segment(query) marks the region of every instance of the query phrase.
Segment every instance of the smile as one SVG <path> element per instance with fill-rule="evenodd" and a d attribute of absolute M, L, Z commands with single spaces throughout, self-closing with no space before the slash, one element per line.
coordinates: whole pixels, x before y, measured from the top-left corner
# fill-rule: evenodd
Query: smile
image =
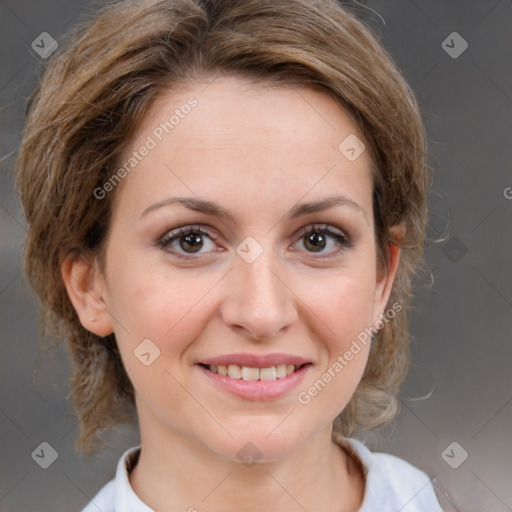
<path fill-rule="evenodd" d="M 275 400 L 287 396 L 298 387 L 305 377 L 313 369 L 313 364 L 297 358 L 291 364 L 290 357 L 282 357 L 288 362 L 278 361 L 274 358 L 274 365 L 267 359 L 263 361 L 258 361 L 244 357 L 235 364 L 232 356 L 228 365 L 221 362 L 228 363 L 223 356 L 216 361 L 197 363 L 195 366 L 206 379 L 209 386 L 214 385 L 214 389 L 245 400 L 260 401 Z"/>
<path fill-rule="evenodd" d="M 248 381 L 255 381 L 259 380 L 264 381 L 270 381 L 278 379 L 283 379 L 290 375 L 301 368 L 306 365 L 281 364 L 276 366 L 262 367 L 264 368 L 241 366 L 235 364 L 225 365 L 213 365 L 200 364 L 213 373 L 228 377 L 232 379 Z"/>

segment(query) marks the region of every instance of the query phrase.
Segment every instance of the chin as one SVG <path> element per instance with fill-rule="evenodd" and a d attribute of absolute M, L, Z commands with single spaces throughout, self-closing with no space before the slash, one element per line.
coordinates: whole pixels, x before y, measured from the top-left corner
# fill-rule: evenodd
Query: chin
<path fill-rule="evenodd" d="M 211 449 L 228 460 L 245 462 L 249 461 L 264 462 L 271 462 L 284 459 L 296 452 L 311 437 L 306 434 L 307 430 L 303 426 L 288 424 L 285 428 L 285 423 L 290 419 L 283 420 L 286 415 L 279 418 L 265 419 L 253 416 L 242 422 L 237 426 L 231 421 L 227 429 L 233 436 L 226 435 L 212 443 Z"/>

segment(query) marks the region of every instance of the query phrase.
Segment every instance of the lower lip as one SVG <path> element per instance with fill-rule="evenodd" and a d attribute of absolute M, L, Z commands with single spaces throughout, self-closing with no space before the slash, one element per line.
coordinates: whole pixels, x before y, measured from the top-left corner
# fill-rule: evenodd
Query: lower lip
<path fill-rule="evenodd" d="M 249 400 L 267 400 L 277 398 L 282 396 L 298 386 L 305 376 L 311 370 L 312 364 L 307 364 L 286 377 L 268 381 L 260 380 L 247 381 L 240 379 L 235 379 L 214 373 L 202 366 L 196 365 L 202 373 L 212 381 L 218 387 L 238 397 Z"/>

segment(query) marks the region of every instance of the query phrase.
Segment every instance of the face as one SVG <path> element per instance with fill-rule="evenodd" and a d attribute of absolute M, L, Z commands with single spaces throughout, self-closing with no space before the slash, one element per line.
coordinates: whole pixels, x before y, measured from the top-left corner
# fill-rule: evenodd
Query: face
<path fill-rule="evenodd" d="M 278 460 L 330 429 L 334 418 L 343 410 L 360 382 L 370 346 L 359 343 L 359 351 L 348 360 L 344 357 L 358 335 L 373 324 L 385 310 L 395 269 L 386 274 L 378 273 L 372 205 L 372 185 L 367 150 L 354 160 L 338 148 L 349 134 L 362 138 L 352 121 L 328 95 L 305 88 L 271 87 L 226 77 L 197 83 L 183 91 L 163 94 L 149 112 L 127 152 L 125 161 L 137 150 L 140 158 L 116 189 L 103 274 L 96 272 L 93 287 L 104 307 L 94 311 L 94 321 L 76 307 L 85 326 L 101 335 L 114 330 L 128 375 L 134 385 L 141 428 L 161 437 L 178 437 L 228 459 L 238 459 L 237 452 L 249 441 L 258 448 L 264 460 Z M 320 379 L 324 384 L 308 391 Z"/>

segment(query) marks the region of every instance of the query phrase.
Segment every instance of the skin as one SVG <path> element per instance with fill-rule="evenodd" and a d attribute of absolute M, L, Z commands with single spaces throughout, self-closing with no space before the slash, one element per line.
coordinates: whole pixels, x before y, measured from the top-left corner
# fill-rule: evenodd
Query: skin
<path fill-rule="evenodd" d="M 197 509 L 212 512 L 236 509 L 242 511 L 281 510 L 357 511 L 363 501 L 364 481 L 348 470 L 346 453 L 331 441 L 332 422 L 350 400 L 360 380 L 367 361 L 369 343 L 306 405 L 299 403 L 296 395 L 318 380 L 363 330 L 374 324 L 385 310 L 399 259 L 399 250 L 393 247 L 388 272 L 381 272 L 377 264 L 372 205 L 372 188 L 368 152 L 351 162 L 337 148 L 350 133 L 362 138 L 353 122 L 327 94 L 306 88 L 271 87 L 229 76 L 194 82 L 183 90 L 162 94 L 147 115 L 126 156 L 141 146 L 152 131 L 192 96 L 199 102 L 116 188 L 103 273 L 96 259 L 67 259 L 62 266 L 63 279 L 83 326 L 102 337 L 114 331 L 126 369 L 135 388 L 142 447 L 140 459 L 129 478 L 137 495 L 156 511 Z M 282 352 L 304 357 L 314 363 L 301 385 L 281 398 L 253 402 L 230 395 L 210 383 L 194 364 L 199 360 L 236 352 L 263 354 Z M 159 238 L 175 228 L 190 225 L 209 227 L 216 239 L 203 236 L 200 253 L 188 253 L 193 259 L 180 258 L 176 253 L 187 256 L 178 238 L 168 249 L 157 245 Z M 176 196 L 197 197 L 218 203 L 233 214 L 235 222 L 188 210 L 177 204 L 159 207 L 142 216 L 147 207 Z M 327 235 L 326 246 L 316 253 L 300 230 L 313 224 L 328 225 L 351 240 L 346 248 Z M 295 204 L 343 195 L 360 206 L 339 205 L 291 220 L 285 216 Z M 248 235 L 254 238 L 264 251 L 253 263 L 246 263 L 235 250 Z M 132 352 L 147 337 L 160 349 L 160 356 L 147 367 Z M 249 468 L 241 463 L 236 453 L 250 441 L 261 453 L 260 461 Z"/>

